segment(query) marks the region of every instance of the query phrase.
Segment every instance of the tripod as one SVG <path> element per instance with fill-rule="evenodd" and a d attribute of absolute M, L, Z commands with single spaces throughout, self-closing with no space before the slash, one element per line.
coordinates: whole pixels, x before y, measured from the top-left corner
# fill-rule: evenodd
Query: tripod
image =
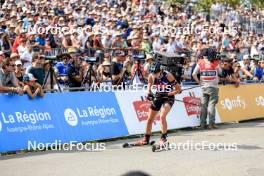
<path fill-rule="evenodd" d="M 54 67 L 53 69 L 54 64 L 51 60 L 50 62 L 50 67 L 47 74 L 46 75 L 44 79 L 43 86 L 42 84 L 42 88 L 43 90 L 45 86 L 47 83 L 49 77 L 50 79 L 50 86 L 51 92 L 53 92 L 54 84 L 54 78 L 55 80 L 55 81 L 58 87 L 60 93 L 61 92 L 62 92 L 61 88 L 56 77 L 55 76 L 54 71 Z"/>
<path fill-rule="evenodd" d="M 137 67 L 133 76 L 131 80 L 130 85 L 132 85 L 136 75 L 140 78 L 141 76 L 143 84 L 147 83 L 146 82 L 146 81 L 142 73 L 141 69 L 140 60 L 137 60 Z"/>
<path fill-rule="evenodd" d="M 97 82 L 96 74 L 95 73 L 93 69 L 94 63 L 92 62 L 90 62 L 89 67 L 85 74 L 83 78 L 82 84 L 81 84 L 83 88 L 87 82 L 89 86 L 89 88 L 90 88 L 92 84 L 92 76 L 96 77 L 95 78 L 95 82 Z"/>

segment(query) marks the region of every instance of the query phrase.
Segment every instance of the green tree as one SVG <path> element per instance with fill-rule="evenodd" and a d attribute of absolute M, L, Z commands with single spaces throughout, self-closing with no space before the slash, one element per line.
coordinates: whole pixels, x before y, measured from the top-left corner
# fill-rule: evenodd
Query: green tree
<path fill-rule="evenodd" d="M 251 0 L 252 5 L 256 6 L 258 8 L 263 9 L 264 7 L 264 1 L 262 0 Z"/>

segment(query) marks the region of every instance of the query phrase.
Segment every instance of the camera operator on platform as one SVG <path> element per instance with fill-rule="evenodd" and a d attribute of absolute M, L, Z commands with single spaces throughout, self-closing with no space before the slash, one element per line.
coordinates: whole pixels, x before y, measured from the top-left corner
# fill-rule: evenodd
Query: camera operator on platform
<path fill-rule="evenodd" d="M 215 129 L 217 128 L 215 124 L 215 113 L 216 115 L 215 107 L 218 102 L 218 97 L 219 91 L 218 84 L 219 80 L 218 76 L 220 75 L 222 71 L 217 58 L 217 54 L 216 51 L 210 48 L 207 48 L 202 51 L 202 59 L 199 60 L 196 66 L 192 75 L 194 79 L 197 83 L 201 85 L 202 96 L 201 99 L 201 120 L 200 124 L 202 129 L 206 129 L 207 127 L 206 119 L 208 114 L 209 118 L 209 128 L 211 129 Z M 200 78 L 199 80 L 197 75 L 200 73 Z"/>

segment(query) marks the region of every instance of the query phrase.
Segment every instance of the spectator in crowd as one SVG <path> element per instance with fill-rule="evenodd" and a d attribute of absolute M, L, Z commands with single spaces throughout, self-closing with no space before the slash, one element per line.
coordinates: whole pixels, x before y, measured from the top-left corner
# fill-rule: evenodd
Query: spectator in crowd
<path fill-rule="evenodd" d="M 41 85 L 45 84 L 44 83 L 45 73 L 44 66 L 44 62 L 45 56 L 41 55 L 38 54 L 40 53 L 34 53 L 32 57 L 32 65 L 27 69 L 26 73 L 30 73 L 36 78 L 36 82 Z"/>
<path fill-rule="evenodd" d="M 71 48 L 73 47 L 73 43 L 71 39 L 70 33 L 68 32 L 66 33 L 65 34 L 65 35 L 62 40 L 62 47 L 66 49 Z"/>
<path fill-rule="evenodd" d="M 254 80 L 258 81 L 262 81 L 264 77 L 263 73 L 264 73 L 263 71 L 264 67 L 264 60 L 262 59 L 263 60 L 259 60 L 257 65 L 255 69 L 254 70 Z"/>
<path fill-rule="evenodd" d="M 99 66 L 98 71 L 98 73 L 100 82 L 107 82 L 111 81 L 111 74 L 110 69 L 111 63 L 109 61 L 105 61 Z"/>
<path fill-rule="evenodd" d="M 35 39 L 36 45 L 36 46 L 43 50 L 44 50 L 46 49 L 46 45 L 45 34 L 41 33 L 40 34 L 39 33 Z"/>
<path fill-rule="evenodd" d="M 123 77 L 128 67 L 129 63 L 130 62 L 123 62 L 125 61 L 124 52 L 121 51 L 120 53 L 116 53 L 116 57 L 113 58 L 111 67 L 112 75 L 112 84 L 114 85 L 118 85 L 122 83 L 123 79 Z"/>
<path fill-rule="evenodd" d="M 23 78 L 24 74 L 23 65 L 21 61 L 22 60 L 16 60 L 15 63 L 15 75 L 17 79 L 19 86 L 23 88 L 24 87 Z"/>
<path fill-rule="evenodd" d="M 23 94 L 23 90 L 20 88 L 17 80 L 15 74 L 15 62 L 9 58 L 7 58 L 3 60 L 2 65 L 0 71 L 0 93 L 16 93 L 21 95 Z"/>
<path fill-rule="evenodd" d="M 143 79 L 145 74 L 144 71 L 144 67 L 142 61 L 139 59 L 135 59 L 133 64 L 131 68 L 131 76 L 132 78 L 135 77 L 134 80 L 131 81 L 133 81 L 138 80 L 137 84 L 138 82 L 139 84 L 139 80 L 143 80 L 142 79 L 142 75 L 143 76 Z M 140 73 L 142 74 L 141 76 Z"/>
<path fill-rule="evenodd" d="M 253 75 L 250 73 L 251 72 L 247 70 L 245 66 L 245 68 L 242 68 L 239 62 L 235 62 L 233 65 L 233 68 L 235 77 L 241 81 L 246 80 L 251 80 L 253 79 Z"/>
<path fill-rule="evenodd" d="M 41 85 L 36 82 L 36 78 L 34 78 L 34 76 L 32 74 L 28 73 L 23 76 L 23 80 L 24 84 L 23 91 L 32 99 L 33 99 L 38 96 L 40 97 L 44 97 L 44 91 L 42 89 Z"/>
<path fill-rule="evenodd" d="M 234 74 L 234 70 L 232 66 L 232 61 L 226 58 L 227 59 L 223 59 L 223 61 L 221 65 L 222 71 L 222 73 L 220 79 L 221 80 L 223 84 L 230 83 L 235 83 L 237 87 L 238 86 L 240 82 L 240 80 L 235 77 Z"/>
<path fill-rule="evenodd" d="M 187 60 L 183 67 L 184 71 L 183 76 L 182 74 L 182 79 L 186 82 L 191 82 L 192 80 L 192 74 L 193 70 L 192 69 L 193 65 L 190 65 L 192 64 L 188 61 Z"/>
<path fill-rule="evenodd" d="M 151 2 L 153 1 L 108 1 L 104 0 L 96 1 L 76 1 L 72 3 L 63 2 L 56 0 L 49 2 L 37 0 L 36 2 L 10 1 L 5 1 L 1 9 L 6 13 L 0 19 L 0 51 L 4 51 L 7 57 L 15 53 L 19 54 L 19 60 L 21 60 L 24 68 L 30 67 L 32 57 L 32 53 L 39 52 L 43 54 L 47 52 L 70 48 L 90 50 L 90 57 L 93 57 L 97 50 L 102 50 L 110 48 L 115 49 L 131 48 L 133 50 L 143 49 L 146 53 L 163 51 L 171 53 L 191 55 L 197 59 L 203 48 L 213 47 L 219 52 L 228 56 L 235 54 L 238 60 L 256 55 L 262 58 L 264 53 L 263 20 L 264 14 L 257 9 L 246 9 L 241 5 L 235 8 L 227 7 L 224 3 L 222 9 L 212 8 L 212 16 L 211 20 L 191 9 L 187 10 L 186 4 L 165 4 L 165 1 Z M 245 69 L 253 74 L 254 70 L 257 65 L 248 64 L 248 59 L 244 59 L 239 72 L 243 71 L 245 77 Z M 51 30 L 42 34 L 38 30 L 29 32 L 31 27 L 37 29 L 41 27 L 43 29 L 60 28 L 55 33 Z M 245 26 L 257 23 L 256 28 L 249 33 Z M 210 27 L 219 27 L 223 30 L 210 31 Z M 224 31 L 224 27 L 230 29 L 235 28 L 235 31 Z M 189 31 L 179 30 L 184 27 L 192 29 Z M 69 27 L 70 30 L 63 31 L 63 27 Z M 255 13 L 248 13 L 249 10 L 253 10 Z M 246 76 L 248 80 L 253 79 L 249 76 Z M 232 13 L 238 14 L 235 18 Z M 78 30 L 79 26 L 81 28 L 80 33 Z M 12 9 L 7 7 L 12 5 Z M 170 29 L 180 29 L 176 31 Z M 37 82 L 42 79 L 37 78 Z"/>
<path fill-rule="evenodd" d="M 3 60 L 4 60 L 5 56 L 4 57 L 4 52 L 2 51 L 0 51 L 0 68 L 1 68 Z"/>
<path fill-rule="evenodd" d="M 152 54 L 147 54 L 146 57 L 144 67 L 144 78 L 147 80 L 150 73 L 149 71 L 150 67 L 150 66 L 153 62 L 153 58 Z"/>
<path fill-rule="evenodd" d="M 150 53 L 152 51 L 150 41 L 149 43 L 149 39 L 148 36 L 143 36 L 143 39 L 141 43 L 141 49 L 147 53 Z"/>
<path fill-rule="evenodd" d="M 251 70 L 251 65 L 249 55 L 244 55 L 243 58 L 243 60 L 239 62 L 242 69 L 244 69 L 250 72 Z"/>
<path fill-rule="evenodd" d="M 2 41 L 1 46 L 2 44 L 1 48 L 4 53 L 6 56 L 6 57 L 10 57 L 12 46 L 10 39 L 8 34 L 4 34 L 2 38 Z"/>
<path fill-rule="evenodd" d="M 69 69 L 70 63 L 69 64 L 71 57 L 69 54 L 63 54 L 62 56 L 61 54 L 62 62 L 60 62 L 56 63 L 55 67 L 55 71 L 57 76 L 58 81 L 60 85 L 65 86 L 68 80 L 67 73 L 68 67 Z"/>

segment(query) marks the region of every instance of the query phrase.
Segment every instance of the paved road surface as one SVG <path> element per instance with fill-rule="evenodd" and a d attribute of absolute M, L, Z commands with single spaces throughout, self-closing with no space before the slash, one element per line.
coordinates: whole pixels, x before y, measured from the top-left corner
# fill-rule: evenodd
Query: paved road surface
<path fill-rule="evenodd" d="M 57 151 L 41 152 L 0 157 L 0 176 L 81 176 L 85 175 L 90 176 L 118 176 L 130 170 L 141 170 L 146 172 L 153 176 L 173 176 L 177 175 L 204 176 L 264 176 L 264 119 L 254 121 L 235 124 L 227 124 L 221 125 L 219 129 L 202 131 L 187 130 L 169 134 L 171 143 L 178 143 L 178 149 L 174 150 L 158 152 L 153 153 L 150 147 L 142 147 L 125 149 L 121 148 L 122 144 L 127 141 L 131 142 L 139 139 L 123 140 L 107 143 L 106 147 L 106 151 L 97 152 L 81 151 Z M 206 144 L 213 143 L 213 144 L 224 143 L 227 145 L 235 145 L 235 147 L 226 146 L 229 151 L 221 151 L 222 147 L 218 151 L 215 147 L 212 152 L 208 146 L 204 146 L 204 150 L 184 150 L 180 144 L 189 143 L 193 146 L 204 140 Z M 239 148 L 235 151 L 231 149 Z M 158 140 L 158 136 L 154 139 Z M 177 146 L 173 145 L 174 149 Z"/>

